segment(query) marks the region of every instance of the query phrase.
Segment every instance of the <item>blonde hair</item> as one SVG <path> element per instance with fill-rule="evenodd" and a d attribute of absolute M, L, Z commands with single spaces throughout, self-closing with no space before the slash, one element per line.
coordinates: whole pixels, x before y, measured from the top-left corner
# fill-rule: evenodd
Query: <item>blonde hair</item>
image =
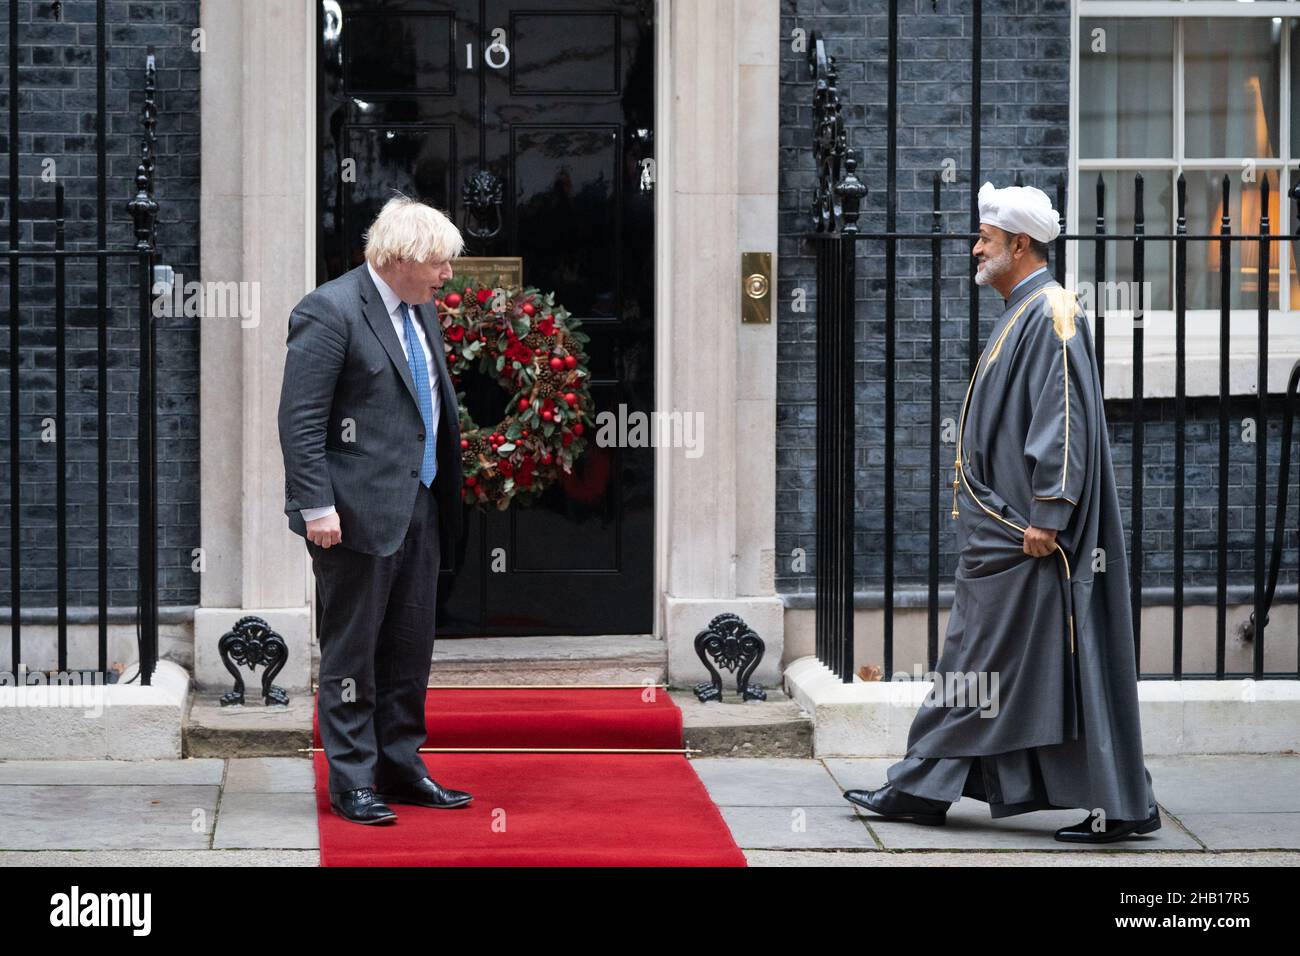
<path fill-rule="evenodd" d="M 400 260 L 420 262 L 448 260 L 460 255 L 464 248 L 464 241 L 460 232 L 447 216 L 435 208 L 399 193 L 387 201 L 365 235 L 365 257 L 374 268 L 381 268 Z"/>

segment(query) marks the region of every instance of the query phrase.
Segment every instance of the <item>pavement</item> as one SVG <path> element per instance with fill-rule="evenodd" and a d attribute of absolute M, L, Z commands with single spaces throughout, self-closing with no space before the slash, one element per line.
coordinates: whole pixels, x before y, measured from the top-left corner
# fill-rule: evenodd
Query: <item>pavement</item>
<path fill-rule="evenodd" d="M 1052 831 L 1086 816 L 1078 810 L 1038 812 L 992 821 L 985 804 L 965 798 L 952 805 L 944 828 L 888 821 L 844 801 L 844 789 L 881 787 L 893 758 L 846 759 L 709 757 L 691 761 L 752 866 L 1153 866 L 1300 865 L 1300 754 L 1285 754 L 1148 757 L 1164 826 L 1154 834 L 1102 847 L 1079 847 L 1053 841 Z M 0 866 L 76 865 L 180 866 L 319 865 L 312 765 L 307 758 L 256 757 L 235 759 L 206 758 L 159 761 L 0 761 Z"/>

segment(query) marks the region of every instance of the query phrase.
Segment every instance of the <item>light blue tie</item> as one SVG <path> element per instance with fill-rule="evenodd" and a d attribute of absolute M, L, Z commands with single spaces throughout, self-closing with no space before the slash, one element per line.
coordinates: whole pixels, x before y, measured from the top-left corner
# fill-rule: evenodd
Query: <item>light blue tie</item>
<path fill-rule="evenodd" d="M 426 435 L 425 449 L 421 469 L 420 480 L 426 487 L 430 486 L 437 472 L 437 460 L 431 389 L 425 358 L 406 303 L 401 301 L 400 307 L 404 322 L 404 327 L 407 343 L 408 363 L 414 380 L 420 412 L 425 425 Z"/>

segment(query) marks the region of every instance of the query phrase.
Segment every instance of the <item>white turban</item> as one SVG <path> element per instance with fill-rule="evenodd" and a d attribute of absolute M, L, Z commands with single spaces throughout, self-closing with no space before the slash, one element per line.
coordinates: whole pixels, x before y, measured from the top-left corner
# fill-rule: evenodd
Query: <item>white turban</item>
<path fill-rule="evenodd" d="M 1013 186 L 996 189 L 991 182 L 985 182 L 978 192 L 979 222 L 1000 228 L 1012 234 L 1026 233 L 1036 240 L 1046 243 L 1054 241 L 1060 233 L 1059 216 L 1045 192 L 1033 186 Z"/>

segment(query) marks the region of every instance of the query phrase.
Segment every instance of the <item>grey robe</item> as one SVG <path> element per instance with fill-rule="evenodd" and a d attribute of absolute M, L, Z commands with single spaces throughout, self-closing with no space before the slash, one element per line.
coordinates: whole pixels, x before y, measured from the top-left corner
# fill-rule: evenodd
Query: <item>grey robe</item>
<path fill-rule="evenodd" d="M 1023 283 L 1010 298 L 972 377 L 960 419 L 954 493 L 959 551 L 954 600 L 943 650 L 935 668 L 948 691 L 959 687 L 967 696 L 921 707 L 909 733 L 907 757 L 890 768 L 890 779 L 904 778 L 927 758 L 975 757 L 961 793 L 988 801 L 994 817 L 1052 808 L 1101 808 L 1109 819 L 1146 819 L 1155 799 L 1143 760 L 1126 551 L 1090 323 L 1074 297 L 1044 272 Z M 1041 559 L 1023 553 L 1025 526 L 1057 529 L 1056 550 Z M 997 716 L 968 690 L 979 672 L 997 673 Z"/>

